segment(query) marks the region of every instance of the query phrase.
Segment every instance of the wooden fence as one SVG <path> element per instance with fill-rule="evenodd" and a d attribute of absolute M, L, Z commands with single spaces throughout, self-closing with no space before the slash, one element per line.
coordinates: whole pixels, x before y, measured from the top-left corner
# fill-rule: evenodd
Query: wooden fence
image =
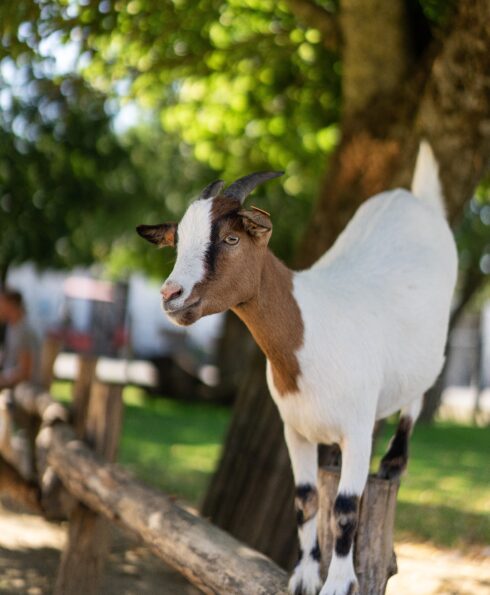
<path fill-rule="evenodd" d="M 95 378 L 95 360 L 82 359 L 73 394 L 73 416 L 48 393 L 27 385 L 17 387 L 8 406 L 0 410 L 2 433 L 0 440 L 0 491 L 7 492 L 48 518 L 69 517 L 68 541 L 62 555 L 55 586 L 55 595 L 94 595 L 98 593 L 103 567 L 109 551 L 109 522 L 122 526 L 140 538 L 163 561 L 178 571 L 204 593 L 226 595 L 278 595 L 287 593 L 287 574 L 269 559 L 238 541 L 206 520 L 177 505 L 172 499 L 144 485 L 115 464 L 123 415 L 122 386 L 115 382 L 102 382 Z M 397 571 L 392 542 L 397 483 L 371 479 L 361 506 L 361 523 L 356 544 L 356 565 L 363 595 L 383 594 L 388 578 Z M 331 547 L 329 514 L 338 479 L 336 472 L 320 470 L 320 527 L 320 541 L 325 571 Z M 16 412 L 33 420 L 29 425 L 32 462 L 30 471 L 21 468 L 9 441 L 8 428 Z"/>

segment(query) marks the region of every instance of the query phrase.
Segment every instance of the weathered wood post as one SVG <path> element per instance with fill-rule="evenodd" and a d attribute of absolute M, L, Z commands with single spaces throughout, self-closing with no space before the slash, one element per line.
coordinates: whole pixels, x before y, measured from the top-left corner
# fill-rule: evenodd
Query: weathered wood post
<path fill-rule="evenodd" d="M 105 560 L 108 555 L 110 536 L 109 522 L 80 503 L 75 506 L 70 518 L 68 542 L 62 556 L 54 591 L 54 595 L 95 595 L 98 590 Z M 90 395 L 85 411 L 85 422 L 83 430 L 83 437 L 96 453 L 110 462 L 115 460 L 119 443 L 122 420 L 123 405 L 122 398 L 122 385 L 105 383 L 95 380 L 92 384 Z M 89 372 L 96 369 L 87 365 Z"/>
<path fill-rule="evenodd" d="M 79 437 L 83 437 L 86 427 L 87 413 L 89 405 L 92 383 L 94 379 L 97 362 L 97 357 L 93 355 L 81 354 L 78 358 L 78 368 L 77 375 L 73 384 L 72 399 L 75 431 Z"/>
<path fill-rule="evenodd" d="M 97 356 L 82 354 L 78 356 L 78 370 L 73 384 L 72 395 L 73 424 L 77 436 L 84 439 L 87 413 L 90 397 L 90 393 L 97 363 Z M 61 482 L 49 467 L 42 471 L 42 500 L 46 518 L 53 520 L 63 520 L 70 516 L 74 506 L 74 501 L 64 489 Z M 55 338 L 49 336 L 43 347 L 42 368 L 42 378 L 43 386 L 48 390 L 52 380 L 54 363 L 61 348 L 61 342 Z"/>
<path fill-rule="evenodd" d="M 47 390 L 49 390 L 53 381 L 55 361 L 61 350 L 62 342 L 60 338 L 56 336 L 48 334 L 44 340 L 41 351 L 40 382 L 41 386 Z"/>
<path fill-rule="evenodd" d="M 374 476 L 370 476 L 360 504 L 359 525 L 355 541 L 355 567 L 359 581 L 360 595 L 384 595 L 388 578 L 397 573 L 396 558 L 393 548 L 393 539 L 397 494 L 400 482 L 380 479 Z M 333 545 L 331 526 L 331 513 L 336 495 L 340 476 L 337 468 L 320 468 L 318 477 L 320 508 L 319 517 L 319 541 L 322 554 L 322 575 L 325 579 L 331 556 Z"/>

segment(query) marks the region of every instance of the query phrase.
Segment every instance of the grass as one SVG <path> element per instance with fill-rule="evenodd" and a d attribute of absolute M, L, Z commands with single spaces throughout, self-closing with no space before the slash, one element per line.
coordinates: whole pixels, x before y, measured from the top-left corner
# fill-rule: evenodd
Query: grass
<path fill-rule="evenodd" d="M 156 399 L 146 400 L 134 389 L 125 389 L 125 415 L 120 456 L 120 462 L 132 470 L 145 481 L 196 504 L 204 494 L 208 482 L 217 464 L 229 417 L 229 409 L 209 404 L 186 403 L 168 399 Z"/>
<path fill-rule="evenodd" d="M 490 544 L 490 433 L 488 429 L 447 423 L 439 423 L 434 426 L 416 425 L 412 439 L 408 471 L 402 479 L 397 506 L 397 538 L 428 541 L 440 546 L 463 547 L 486 545 Z M 394 431 L 394 426 L 390 424 L 386 427 L 374 458 L 378 461 L 383 448 Z"/>
<path fill-rule="evenodd" d="M 230 409 L 212 404 L 191 403 L 162 398 L 146 398 L 142 390 L 132 387 L 126 387 L 123 394 L 125 404 L 122 435 L 118 458 L 118 462 L 133 472 L 138 478 L 170 494 L 174 494 L 196 506 L 205 492 L 207 484 L 217 464 L 230 415 Z M 71 382 L 56 382 L 52 388 L 53 395 L 66 403 L 70 402 Z"/>
<path fill-rule="evenodd" d="M 438 546 L 465 548 L 490 544 L 490 433 L 488 429 L 444 423 L 432 427 L 416 426 L 411 444 L 411 454 L 408 471 L 402 480 L 397 511 L 397 540 L 428 541 Z M 200 501 L 217 462 L 230 416 L 230 409 L 209 404 L 186 403 L 167 399 L 145 399 L 141 391 L 128 387 L 124 393 L 125 406 L 123 432 L 119 461 L 146 482 L 195 504 Z M 386 424 L 373 461 L 376 465 L 394 429 L 393 424 Z M 53 393 L 64 400 L 69 400 L 70 388 L 69 383 L 55 383 Z"/>

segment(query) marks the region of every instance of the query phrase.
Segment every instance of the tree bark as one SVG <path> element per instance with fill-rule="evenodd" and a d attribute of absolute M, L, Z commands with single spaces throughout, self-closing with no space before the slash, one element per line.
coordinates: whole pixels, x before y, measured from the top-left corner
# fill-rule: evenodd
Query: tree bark
<path fill-rule="evenodd" d="M 256 350 L 256 346 L 248 330 L 242 321 L 233 313 L 230 310 L 225 316 L 222 335 L 218 344 L 216 357 L 219 367 L 220 380 L 219 384 L 213 392 L 213 398 L 223 402 L 230 402 L 235 401 L 238 390 L 244 379 L 251 360 Z"/>
<path fill-rule="evenodd" d="M 490 150 L 490 5 L 486 0 L 462 1 L 444 40 L 436 41 L 422 54 L 417 56 L 414 47 L 420 31 L 410 29 L 403 2 L 386 3 L 381 0 L 342 0 L 340 14 L 343 67 L 342 141 L 332 157 L 297 259 L 298 267 L 310 266 L 332 244 L 362 202 L 374 194 L 400 184 L 409 185 L 419 140 L 423 135 L 429 139 L 439 160 L 450 220 L 455 221 L 488 166 Z M 290 471 L 277 412 L 271 408 L 264 376 L 260 382 L 256 368 L 257 381 L 245 388 L 235 407 L 231 428 L 225 444 L 223 457 L 206 498 L 205 509 L 213 521 L 258 549 L 266 545 L 268 553 L 279 563 L 286 567 L 291 563 L 291 552 L 284 549 L 283 533 L 274 535 L 276 530 L 272 522 L 263 523 L 264 511 L 285 494 L 282 487 L 290 482 Z M 216 487 L 232 485 L 238 467 L 241 489 L 238 499 L 235 490 Z M 264 418 L 268 425 L 267 442 L 256 423 Z M 257 476 L 266 481 L 259 489 L 259 496 L 255 496 Z M 283 522 L 293 526 L 293 514 L 283 516 Z M 269 469 L 281 480 L 267 481 Z M 254 502 L 254 508 L 244 507 L 244 503 Z M 219 512 L 221 507 L 227 510 L 226 516 Z M 251 450 L 251 442 L 258 446 Z"/>
<path fill-rule="evenodd" d="M 291 521 L 294 517 L 293 497 L 294 489 L 288 456 L 283 437 L 282 423 L 274 403 L 270 397 L 265 381 L 264 356 L 257 350 L 235 406 L 235 412 L 228 433 L 219 466 L 206 495 L 202 510 L 203 515 L 212 519 L 213 523 L 277 561 L 289 568 L 295 560 L 296 529 Z"/>

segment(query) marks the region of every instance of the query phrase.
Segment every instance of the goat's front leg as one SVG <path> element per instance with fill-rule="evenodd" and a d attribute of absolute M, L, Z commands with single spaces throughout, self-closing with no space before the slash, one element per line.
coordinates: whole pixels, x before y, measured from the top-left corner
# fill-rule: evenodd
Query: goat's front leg
<path fill-rule="evenodd" d="M 289 591 L 294 595 L 317 595 L 321 587 L 320 568 L 320 552 L 317 537 L 317 518 L 318 504 L 317 481 L 318 453 L 317 445 L 310 443 L 291 427 L 285 425 L 285 436 L 293 470 L 296 490 L 295 502 L 300 546 L 299 559 L 289 582 Z"/>
<path fill-rule="evenodd" d="M 333 552 L 326 581 L 319 595 L 351 595 L 358 592 L 358 583 L 354 568 L 353 551 L 354 538 L 357 529 L 360 499 L 366 483 L 369 470 L 371 447 L 371 432 L 362 434 L 358 428 L 358 433 L 348 437 L 341 443 L 342 461 L 341 476 L 338 490 L 331 517 L 331 525 L 334 538 Z"/>

